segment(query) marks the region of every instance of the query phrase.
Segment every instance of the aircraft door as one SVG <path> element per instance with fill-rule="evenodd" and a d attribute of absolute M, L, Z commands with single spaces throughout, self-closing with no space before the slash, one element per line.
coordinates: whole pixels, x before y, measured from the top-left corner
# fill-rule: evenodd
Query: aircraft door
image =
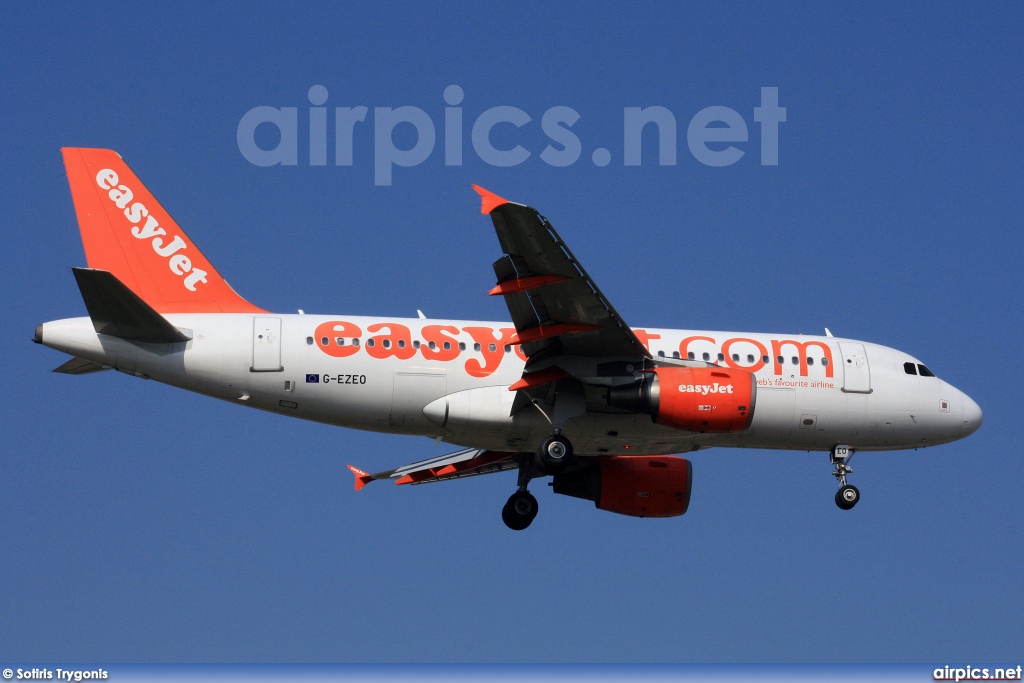
<path fill-rule="evenodd" d="M 844 373 L 844 384 L 842 390 L 848 393 L 871 393 L 870 369 L 864 345 L 859 343 L 839 342 L 840 351 Z"/>
<path fill-rule="evenodd" d="M 445 374 L 424 372 L 395 372 L 394 379 L 392 405 L 389 422 L 393 427 L 411 429 L 434 426 L 423 414 L 424 407 L 435 400 L 447 394 L 447 379 Z"/>
<path fill-rule="evenodd" d="M 284 370 L 281 364 L 281 319 L 272 317 L 254 317 L 253 322 L 253 351 L 251 372 L 279 372 Z"/>

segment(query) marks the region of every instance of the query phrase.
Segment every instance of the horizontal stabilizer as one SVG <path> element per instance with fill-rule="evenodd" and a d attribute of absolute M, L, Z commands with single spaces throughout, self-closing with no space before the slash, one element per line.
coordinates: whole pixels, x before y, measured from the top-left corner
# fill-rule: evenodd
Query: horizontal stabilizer
<path fill-rule="evenodd" d="M 74 375 L 80 375 L 93 373 L 111 369 L 110 366 L 103 365 L 99 363 L 82 358 L 74 357 L 55 369 L 51 372 Z"/>
<path fill-rule="evenodd" d="M 170 343 L 185 342 L 190 339 L 109 272 L 102 270 L 82 268 L 72 268 L 96 332 L 128 340 L 155 343 Z"/>

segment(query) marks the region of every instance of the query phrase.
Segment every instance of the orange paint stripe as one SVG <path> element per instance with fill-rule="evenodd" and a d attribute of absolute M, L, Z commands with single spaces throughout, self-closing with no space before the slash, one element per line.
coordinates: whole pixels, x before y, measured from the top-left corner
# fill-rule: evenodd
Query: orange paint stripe
<path fill-rule="evenodd" d="M 569 376 L 569 373 L 558 367 L 552 367 L 536 372 L 524 374 L 522 378 L 509 387 L 509 391 L 517 391 L 523 389 L 544 385 L 565 377 Z"/>
<path fill-rule="evenodd" d="M 552 284 L 569 280 L 570 278 L 561 276 L 549 275 L 542 275 L 523 278 L 515 278 L 504 281 L 498 284 L 487 293 L 491 296 L 509 294 L 532 289 L 545 285 Z"/>
<path fill-rule="evenodd" d="M 420 471 L 414 472 L 404 476 L 396 481 L 396 485 L 401 485 L 415 483 L 432 478 L 436 476 L 436 471 L 432 469 L 427 469 Z"/>

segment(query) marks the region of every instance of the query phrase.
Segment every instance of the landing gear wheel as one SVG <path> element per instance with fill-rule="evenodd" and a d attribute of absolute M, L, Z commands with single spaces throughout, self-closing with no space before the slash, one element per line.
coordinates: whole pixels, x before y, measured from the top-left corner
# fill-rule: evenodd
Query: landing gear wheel
<path fill-rule="evenodd" d="M 846 445 L 837 445 L 830 451 L 830 460 L 835 468 L 833 474 L 840 485 L 835 497 L 835 502 L 840 509 L 847 510 L 852 509 L 860 499 L 859 490 L 854 486 L 847 483 L 847 476 L 854 471 L 848 465 L 855 452 Z"/>
<path fill-rule="evenodd" d="M 852 509 L 860 499 L 859 491 L 855 486 L 847 484 L 841 487 L 836 493 L 835 500 L 838 507 L 844 510 Z"/>
<path fill-rule="evenodd" d="M 573 456 L 573 450 L 571 442 L 566 438 L 560 434 L 553 435 L 543 443 L 539 451 L 539 456 L 542 467 L 546 473 L 553 474 L 561 472 L 571 460 Z"/>
<path fill-rule="evenodd" d="M 502 510 L 502 519 L 509 528 L 517 531 L 526 529 L 532 523 L 538 512 L 538 504 L 534 496 L 527 491 L 516 491 L 509 499 Z"/>

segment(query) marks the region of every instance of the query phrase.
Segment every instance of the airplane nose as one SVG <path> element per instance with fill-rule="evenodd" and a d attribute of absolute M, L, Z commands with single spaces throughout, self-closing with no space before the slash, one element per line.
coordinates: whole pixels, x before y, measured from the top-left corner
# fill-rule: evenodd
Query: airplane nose
<path fill-rule="evenodd" d="M 963 396 L 963 415 L 962 432 L 964 436 L 971 434 L 977 430 L 981 426 L 983 419 L 983 413 L 977 403 L 965 394 Z"/>

